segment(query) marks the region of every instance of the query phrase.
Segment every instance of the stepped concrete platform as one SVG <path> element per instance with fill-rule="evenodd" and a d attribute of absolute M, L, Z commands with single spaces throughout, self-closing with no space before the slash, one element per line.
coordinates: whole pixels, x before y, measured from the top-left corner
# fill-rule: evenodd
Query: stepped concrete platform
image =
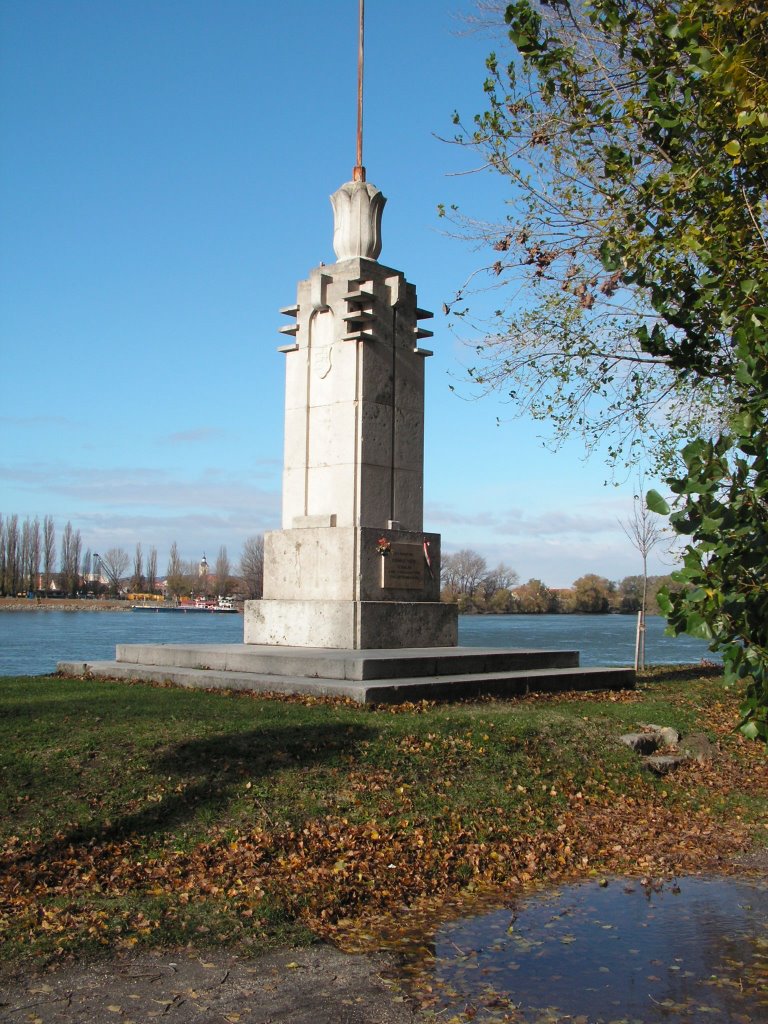
<path fill-rule="evenodd" d="M 635 672 L 629 668 L 580 668 L 578 652 L 541 650 L 455 647 L 366 650 L 343 650 L 323 648 L 297 648 L 240 644 L 196 645 L 166 644 L 119 644 L 115 661 L 59 662 L 57 671 L 66 675 L 83 675 L 139 681 L 164 682 L 192 688 L 238 690 L 268 693 L 344 696 L 362 703 L 396 703 L 426 699 L 447 700 L 484 696 L 517 697 L 532 692 L 602 689 L 632 689 L 635 684 Z"/>

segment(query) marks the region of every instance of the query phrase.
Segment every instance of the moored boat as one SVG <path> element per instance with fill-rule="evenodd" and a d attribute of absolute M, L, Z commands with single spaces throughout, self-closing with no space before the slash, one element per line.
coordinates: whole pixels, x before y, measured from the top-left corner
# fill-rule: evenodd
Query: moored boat
<path fill-rule="evenodd" d="M 181 603 L 177 605 L 165 604 L 154 604 L 146 603 L 131 606 L 133 611 L 161 613 L 182 613 L 187 614 L 204 613 L 237 614 L 238 610 L 232 599 L 219 597 L 216 601 L 211 601 L 200 598 L 191 603 Z"/>

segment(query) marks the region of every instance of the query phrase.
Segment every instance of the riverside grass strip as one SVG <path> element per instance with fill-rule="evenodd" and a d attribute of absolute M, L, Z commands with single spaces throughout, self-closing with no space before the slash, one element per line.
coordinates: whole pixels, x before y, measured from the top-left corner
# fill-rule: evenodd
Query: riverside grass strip
<path fill-rule="evenodd" d="M 368 708 L 337 699 L 275 698 L 93 680 L 38 677 L 0 679 L 0 955 L 10 961 L 150 946 L 228 946 L 250 954 L 320 936 L 351 949 L 375 947 L 403 908 L 494 887 L 509 893 L 538 882 L 608 872 L 639 872 L 654 876 L 703 870 L 732 871 L 749 849 L 768 845 L 768 777 L 765 748 L 733 734 L 738 702 L 711 670 L 669 669 L 646 674 L 637 693 L 537 695 L 521 700 Z M 685 764 L 674 776 L 656 779 L 616 737 L 646 721 L 673 725 L 685 734 L 702 730 L 718 743 L 714 762 Z"/>

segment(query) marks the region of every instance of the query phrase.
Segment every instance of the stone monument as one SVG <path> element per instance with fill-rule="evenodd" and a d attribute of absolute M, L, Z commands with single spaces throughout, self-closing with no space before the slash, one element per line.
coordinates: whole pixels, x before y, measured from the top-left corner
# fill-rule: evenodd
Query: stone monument
<path fill-rule="evenodd" d="M 245 603 L 245 644 L 354 649 L 454 646 L 457 641 L 457 607 L 440 602 L 440 536 L 423 531 L 424 366 L 431 352 L 419 343 L 433 334 L 419 324 L 433 315 L 418 306 L 415 287 L 399 272 L 380 264 L 382 212 L 386 199 L 358 170 L 358 179 L 346 183 L 333 195 L 335 264 L 318 266 L 299 284 L 296 304 L 280 310 L 292 321 L 280 329 L 291 341 L 280 349 L 286 357 L 285 436 L 281 530 L 265 534 L 264 599 Z"/>

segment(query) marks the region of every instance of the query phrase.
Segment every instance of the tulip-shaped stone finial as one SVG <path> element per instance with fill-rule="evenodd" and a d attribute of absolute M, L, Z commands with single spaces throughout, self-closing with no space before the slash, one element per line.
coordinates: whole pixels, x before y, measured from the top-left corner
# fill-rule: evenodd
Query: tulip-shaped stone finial
<path fill-rule="evenodd" d="M 386 199 L 381 191 L 366 181 L 352 181 L 344 184 L 330 197 L 334 212 L 334 226 L 333 247 L 338 260 L 362 257 L 376 260 L 381 252 L 381 218 Z"/>

